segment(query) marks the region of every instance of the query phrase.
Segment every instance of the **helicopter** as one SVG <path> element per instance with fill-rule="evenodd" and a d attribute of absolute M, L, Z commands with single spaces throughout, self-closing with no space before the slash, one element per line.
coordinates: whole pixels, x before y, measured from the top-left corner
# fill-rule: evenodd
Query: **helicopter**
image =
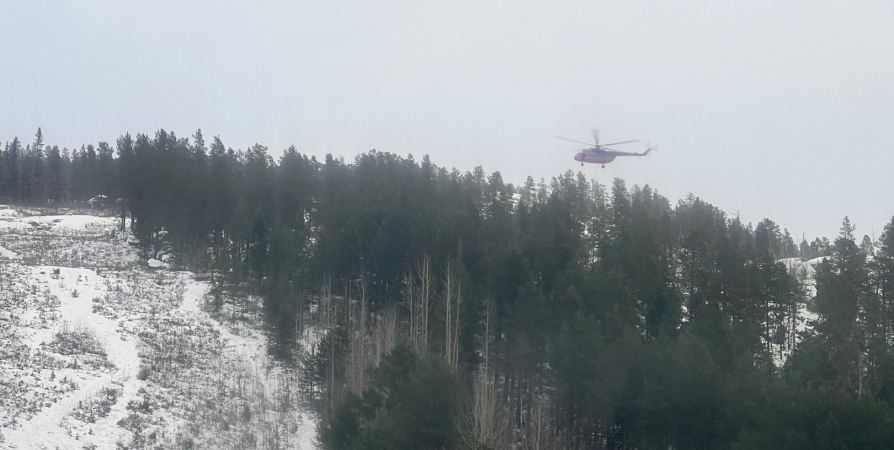
<path fill-rule="evenodd" d="M 595 144 L 591 144 L 559 136 L 554 136 L 556 138 L 589 146 L 589 148 L 581 150 L 574 157 L 575 160 L 580 162 L 582 167 L 586 163 L 592 163 L 601 164 L 602 168 L 605 168 L 605 164 L 610 163 L 618 156 L 646 156 L 653 150 L 657 150 L 657 146 L 652 147 L 647 144 L 647 148 L 643 153 L 627 152 L 607 147 L 614 145 L 619 145 L 640 142 L 640 139 L 635 139 L 610 143 L 602 145 L 599 144 L 599 131 L 592 128 L 591 132 L 594 138 Z"/>

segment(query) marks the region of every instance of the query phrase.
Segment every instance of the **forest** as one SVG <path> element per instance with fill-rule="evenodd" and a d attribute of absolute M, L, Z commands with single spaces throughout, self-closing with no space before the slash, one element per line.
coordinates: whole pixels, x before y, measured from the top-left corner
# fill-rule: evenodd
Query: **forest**
<path fill-rule="evenodd" d="M 429 159 L 370 150 L 349 161 L 329 155 L 322 162 L 289 147 L 276 159 L 263 144 L 234 150 L 216 136 L 207 141 L 199 130 L 186 139 L 164 130 L 71 149 L 46 144 L 40 128 L 32 141 L 8 140 L 0 153 L 0 202 L 36 206 L 83 204 L 96 197 L 134 232 L 147 259 L 164 249 L 173 253 L 173 264 L 210 272 L 215 291 L 260 297 L 272 343 L 270 352 L 302 372 L 303 388 L 320 419 L 319 444 L 325 449 L 562 449 L 894 449 L 894 260 L 894 217 L 880 236 L 858 236 L 855 225 L 845 216 L 838 237 L 797 238 L 768 218 L 749 224 L 692 194 L 674 202 L 649 186 L 627 186 L 623 180 L 593 180 L 573 171 L 516 185 L 480 167 L 466 173 L 437 166 Z M 313 329 L 320 339 L 310 343 L 299 339 L 305 329 Z M 223 296 L 214 295 L 207 307 L 220 309 Z"/>

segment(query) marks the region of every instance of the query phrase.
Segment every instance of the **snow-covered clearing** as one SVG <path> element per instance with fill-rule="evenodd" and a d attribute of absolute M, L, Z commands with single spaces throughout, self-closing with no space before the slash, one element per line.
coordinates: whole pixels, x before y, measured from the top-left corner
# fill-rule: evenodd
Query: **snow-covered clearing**
<path fill-rule="evenodd" d="M 813 299 L 816 295 L 816 284 L 815 280 L 816 266 L 828 257 L 813 258 L 815 259 L 804 260 L 797 258 L 786 258 L 778 261 L 783 263 L 788 268 L 790 273 L 800 281 L 804 287 L 808 299 Z M 804 319 L 795 330 L 801 332 L 805 331 L 812 323 L 818 319 L 817 315 L 811 311 L 805 305 L 799 312 L 799 317 Z"/>
<path fill-rule="evenodd" d="M 796 345 L 800 340 L 800 334 L 810 329 L 818 318 L 816 314 L 808 309 L 809 302 L 816 296 L 816 285 L 814 276 L 816 271 L 815 266 L 826 258 L 822 257 L 806 260 L 796 257 L 792 258 L 784 258 L 776 261 L 785 265 L 791 275 L 800 282 L 808 301 L 800 307 L 794 320 L 794 340 L 790 342 Z M 794 350 L 794 346 L 783 345 L 778 347 L 773 354 L 774 362 L 778 368 L 783 365 Z"/>
<path fill-rule="evenodd" d="M 133 236 L 118 231 L 116 218 L 91 215 L 40 215 L 36 212 L 0 207 L 0 448 L 19 449 L 217 448 L 314 448 L 316 423 L 301 399 L 297 370 L 282 365 L 267 355 L 267 342 L 256 313 L 230 321 L 235 314 L 210 314 L 206 311 L 209 284 L 189 272 L 151 269 L 132 244 Z"/>
<path fill-rule="evenodd" d="M 812 298 L 816 295 L 816 290 L 814 276 L 816 269 L 816 265 L 828 258 L 826 257 L 820 257 L 803 261 L 801 258 L 785 258 L 778 261 L 784 264 L 792 274 L 796 276 L 804 283 L 808 296 Z"/>

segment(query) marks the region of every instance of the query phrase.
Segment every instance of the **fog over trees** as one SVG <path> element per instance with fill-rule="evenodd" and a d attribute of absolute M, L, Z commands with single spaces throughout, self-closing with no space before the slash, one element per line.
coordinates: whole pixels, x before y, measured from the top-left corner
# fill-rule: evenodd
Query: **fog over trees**
<path fill-rule="evenodd" d="M 296 367 L 320 417 L 320 444 L 327 449 L 395 448 L 795 449 L 894 448 L 894 218 L 879 236 L 861 236 L 846 216 L 838 236 L 803 239 L 769 219 L 750 224 L 692 195 L 673 202 L 650 186 L 627 186 L 623 180 L 593 180 L 573 171 L 515 186 L 479 167 L 466 173 L 437 166 L 434 161 L 370 150 L 349 162 L 329 155 L 321 162 L 290 147 L 275 160 L 263 144 L 236 150 L 197 131 L 187 139 L 165 130 L 69 149 L 49 144 L 39 128 L 32 140 L 9 139 L 0 156 L 0 201 L 36 206 L 91 201 L 116 210 L 139 238 L 147 259 L 167 245 L 175 256 L 170 263 L 210 272 L 215 291 L 262 296 L 273 354 Z M 298 338 L 309 327 L 321 337 L 312 345 Z"/>

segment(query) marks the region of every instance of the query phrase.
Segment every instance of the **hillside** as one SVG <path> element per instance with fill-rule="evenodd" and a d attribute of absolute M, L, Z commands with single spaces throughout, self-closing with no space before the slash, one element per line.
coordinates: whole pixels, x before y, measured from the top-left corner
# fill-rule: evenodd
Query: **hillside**
<path fill-rule="evenodd" d="M 193 272 L 150 268 L 135 246 L 136 240 L 130 233 L 119 232 L 115 218 L 94 215 L 24 209 L 0 206 L 0 447 L 13 449 L 218 448 L 315 448 L 316 421 L 299 396 L 298 371 L 283 366 L 267 355 L 267 340 L 262 330 L 257 298 L 249 297 L 242 312 L 227 308 L 213 315 L 206 311 L 210 283 Z"/>

